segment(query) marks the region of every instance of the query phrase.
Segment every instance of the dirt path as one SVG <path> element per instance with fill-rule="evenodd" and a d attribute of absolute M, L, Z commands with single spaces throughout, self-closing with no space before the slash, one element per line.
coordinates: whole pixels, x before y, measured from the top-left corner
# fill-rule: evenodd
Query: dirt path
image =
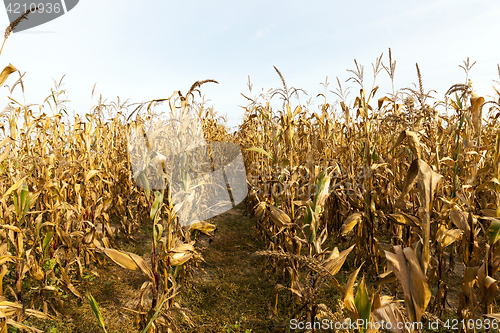
<path fill-rule="evenodd" d="M 196 314 L 194 319 L 197 325 L 196 332 L 226 332 L 229 327 L 231 332 L 264 332 L 269 332 L 271 323 L 267 318 L 271 307 L 272 293 L 275 283 L 265 278 L 262 271 L 264 258 L 253 255 L 257 251 L 263 249 L 263 244 L 255 232 L 255 224 L 251 218 L 244 215 L 244 204 L 240 205 L 234 209 L 220 215 L 211 220 L 217 227 L 213 241 L 209 242 L 202 239 L 199 245 L 204 247 L 202 251 L 205 260 L 196 271 L 191 284 L 186 287 L 181 298 L 181 302 Z"/>

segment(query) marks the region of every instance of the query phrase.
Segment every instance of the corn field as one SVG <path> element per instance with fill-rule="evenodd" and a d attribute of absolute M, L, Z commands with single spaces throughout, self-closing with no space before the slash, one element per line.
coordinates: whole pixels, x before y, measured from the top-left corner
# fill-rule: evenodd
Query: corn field
<path fill-rule="evenodd" d="M 293 298 L 294 310 L 291 319 L 302 318 L 305 327 L 314 330 L 314 323 L 332 316 L 332 310 L 314 300 L 326 279 L 332 280 L 340 292 L 345 316 L 358 324 L 354 329 L 360 332 L 390 329 L 395 332 L 414 332 L 431 328 L 413 324 L 434 321 L 442 329 L 453 331 L 491 331 L 497 328 L 497 277 L 500 261 L 498 246 L 500 202 L 498 182 L 500 135 L 498 124 L 500 92 L 495 99 L 488 101 L 474 93 L 473 84 L 455 84 L 446 92 L 445 100 L 430 104 L 430 93 L 424 90 L 419 68 L 417 63 L 418 85 L 376 99 L 377 85 L 366 91 L 363 79 L 363 67 L 356 63 L 351 79 L 361 88 L 351 105 L 346 101 L 347 93 L 337 78 L 337 104 L 329 104 L 324 94 L 317 95 L 325 100 L 316 112 L 292 103 L 292 97 L 305 92 L 288 86 L 277 68 L 283 87 L 256 98 L 247 97 L 250 102 L 244 121 L 236 134 L 241 146 L 247 148 L 246 162 L 251 191 L 249 197 L 261 236 L 266 239 L 267 248 L 259 253 L 270 261 L 274 271 L 285 276 L 286 284 L 277 284 L 273 294 L 275 300 L 287 293 Z M 347 284 L 341 285 L 336 278 L 349 255 L 354 257 L 355 270 L 350 273 Z M 373 65 L 375 79 L 383 69 L 394 79 L 395 64 L 389 51 L 389 64 L 385 67 L 380 56 Z M 451 274 L 462 282 L 453 297 L 444 277 Z M 269 100 L 276 96 L 283 100 L 283 109 L 275 113 L 269 106 Z M 337 237 L 343 250 L 324 246 L 330 237 Z M 455 316 L 452 321 L 442 316 L 447 305 Z M 467 75 L 472 65 L 467 58 L 462 67 Z M 438 106 L 444 106 L 449 116 L 439 114 Z M 286 327 L 291 321 L 287 320 L 280 325 Z"/>
<path fill-rule="evenodd" d="M 190 108 L 201 122 L 201 136 L 209 142 L 229 142 L 239 145 L 243 153 L 249 191 L 244 203 L 255 222 L 255 230 L 266 246 L 254 254 L 263 259 L 263 268 L 277 283 L 268 297 L 273 306 L 268 320 L 275 332 L 288 332 L 294 325 L 303 331 L 408 332 L 433 331 L 496 332 L 500 315 L 497 278 L 500 267 L 500 123 L 500 82 L 496 82 L 496 96 L 488 100 L 476 94 L 468 75 L 474 63 L 464 61 L 465 84 L 451 84 L 442 101 L 424 89 L 422 74 L 416 65 L 417 85 L 392 92 L 380 98 L 376 81 L 381 72 L 394 80 L 396 64 L 389 49 L 387 66 L 379 56 L 373 65 L 373 87 L 365 87 L 363 67 L 355 61 L 356 68 L 349 71 L 359 94 L 352 100 L 337 78 L 334 103 L 327 99 L 328 81 L 324 83 L 325 93 L 317 95 L 318 108 L 294 102 L 307 92 L 287 85 L 281 72 L 275 68 L 283 86 L 253 97 L 251 84 L 243 121 L 232 135 L 215 111 L 195 101 L 202 85 L 217 82 L 209 80 L 195 82 L 184 96 L 179 90 L 170 97 L 134 105 L 134 110 L 121 101 L 106 104 L 102 99 L 84 116 L 67 117 L 60 82 L 42 104 L 51 114 L 12 98 L 13 92 L 23 88 L 22 74 L 11 64 L 0 73 L 0 83 L 9 82 L 10 102 L 0 117 L 0 332 L 45 332 L 31 323 L 32 318 L 44 320 L 68 320 L 67 301 L 76 298 L 93 310 L 94 320 L 104 333 L 108 324 L 92 294 L 84 295 L 78 286 L 106 262 L 141 275 L 143 280 L 126 310 L 138 332 L 197 332 L 194 313 L 177 301 L 195 268 L 203 265 L 204 258 L 198 246 L 198 235 L 213 236 L 216 225 L 207 220 L 181 225 L 170 185 L 156 191 L 142 175 L 132 171 L 129 138 L 157 120 L 159 106 L 167 106 L 173 118 Z M 144 226 L 150 226 L 149 253 L 145 256 L 125 250 L 125 244 L 138 242 L 137 232 Z M 335 308 L 319 302 L 326 282 L 334 286 L 339 299 Z M 146 167 L 162 163 L 162 156 L 148 156 Z M 271 107 L 271 101 L 280 99 L 283 105 L 276 111 Z M 186 131 L 186 123 L 171 130 Z M 193 189 L 182 189 L 189 196 Z M 13 30 L 8 27 L 5 40 Z"/>

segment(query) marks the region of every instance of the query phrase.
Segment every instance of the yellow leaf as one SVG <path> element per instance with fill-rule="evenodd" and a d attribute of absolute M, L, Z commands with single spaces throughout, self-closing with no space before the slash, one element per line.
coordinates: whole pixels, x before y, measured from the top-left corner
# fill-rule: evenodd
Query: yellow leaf
<path fill-rule="evenodd" d="M 0 225 L 0 228 L 2 228 L 14 231 L 15 232 L 22 233 L 22 230 L 19 228 L 11 225 L 3 224 L 4 225 Z"/>
<path fill-rule="evenodd" d="M 361 213 L 353 213 L 346 219 L 342 226 L 341 233 L 342 236 L 346 236 L 358 223 L 362 222 L 363 216 Z"/>
<path fill-rule="evenodd" d="M 0 74 L 0 86 L 2 86 L 7 79 L 9 75 L 18 70 L 11 64 L 7 65 Z"/>
<path fill-rule="evenodd" d="M 481 128 L 482 122 L 482 107 L 485 101 L 484 97 L 473 96 L 470 98 L 471 104 L 471 109 L 473 126 L 477 133 L 479 133 Z"/>
<path fill-rule="evenodd" d="M 217 228 L 214 224 L 209 223 L 205 221 L 197 221 L 193 223 L 189 226 L 190 231 L 191 230 L 198 230 L 205 234 L 209 235 L 210 236 L 213 231 Z"/>
<path fill-rule="evenodd" d="M 416 217 L 405 213 L 394 213 L 394 214 L 387 215 L 389 219 L 398 224 L 412 226 L 410 227 L 420 228 L 421 224 L 420 220 Z"/>
<path fill-rule="evenodd" d="M 179 253 L 190 252 L 194 252 L 195 250 L 193 244 L 195 243 L 193 242 L 189 243 L 185 243 L 181 244 L 170 250 L 170 252 Z"/>
<path fill-rule="evenodd" d="M 123 251 L 119 251 L 114 249 L 108 248 L 104 248 L 104 253 L 116 263 L 121 266 L 128 269 L 143 272 L 150 280 L 154 281 L 154 276 L 152 270 L 148 267 L 146 263 L 142 258 L 135 254 Z"/>
<path fill-rule="evenodd" d="M 375 285 L 386 284 L 391 283 L 397 280 L 397 278 L 393 272 L 392 271 L 388 271 L 384 273 L 383 273 L 378 276 L 377 277 L 377 281 L 376 281 L 372 284 Z"/>
<path fill-rule="evenodd" d="M 462 234 L 462 230 L 458 229 L 454 229 L 450 230 L 448 229 L 443 225 L 442 224 L 438 231 L 436 237 L 437 241 L 440 243 L 442 248 L 444 248 L 456 241 Z"/>
<path fill-rule="evenodd" d="M 389 102 L 393 102 L 394 101 L 389 98 L 385 96 L 383 97 L 378 99 L 378 109 L 380 109 L 385 101 Z"/>
<path fill-rule="evenodd" d="M 273 205 L 268 205 L 270 216 L 273 222 L 280 228 L 287 225 L 291 223 L 291 220 L 289 216 L 284 212 L 278 208 Z"/>
<path fill-rule="evenodd" d="M 440 163 L 444 163 L 445 164 L 448 166 L 453 167 L 455 165 L 455 161 L 449 157 L 445 157 L 440 160 Z"/>
<path fill-rule="evenodd" d="M 351 247 L 343 251 L 337 256 L 323 263 L 323 267 L 327 270 L 330 275 L 332 276 L 338 273 L 338 272 L 342 266 L 346 259 L 348 254 L 352 251 L 355 246 L 356 245 L 352 245 Z"/>
<path fill-rule="evenodd" d="M 170 256 L 170 265 L 173 266 L 178 266 L 183 264 L 189 260 L 194 254 L 192 253 L 183 252 L 179 253 L 175 253 Z"/>
<path fill-rule="evenodd" d="M 3 198 L 7 197 L 10 193 L 16 190 L 21 186 L 24 181 L 28 176 L 26 176 L 20 179 L 13 185 L 4 193 Z"/>
<path fill-rule="evenodd" d="M 354 301 L 354 294 L 353 287 L 357 276 L 360 270 L 361 266 L 358 269 L 350 274 L 347 284 L 345 288 L 346 292 L 344 299 L 344 304 L 346 308 L 350 313 L 355 315 L 354 318 L 358 317 L 357 316 L 357 310 Z"/>
<path fill-rule="evenodd" d="M 98 170 L 92 170 L 90 171 L 89 171 L 85 177 L 85 183 L 86 183 L 100 171 Z"/>

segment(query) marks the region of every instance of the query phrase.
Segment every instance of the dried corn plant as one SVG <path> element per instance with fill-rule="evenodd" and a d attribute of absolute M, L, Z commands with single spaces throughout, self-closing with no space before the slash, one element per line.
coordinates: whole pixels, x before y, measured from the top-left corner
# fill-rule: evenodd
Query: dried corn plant
<path fill-rule="evenodd" d="M 334 279 L 335 270 L 327 274 L 332 258 L 338 258 L 339 251 L 324 249 L 323 244 L 334 234 L 345 240 L 344 249 L 355 244 L 356 261 L 365 263 L 363 271 L 379 276 L 372 286 L 379 286 L 377 297 L 381 298 L 381 287 L 387 284 L 394 293 L 401 285 L 405 307 L 400 312 L 397 300 L 384 302 L 370 300 L 378 309 L 369 320 L 394 320 L 398 318 L 419 321 L 426 316 L 443 315 L 445 311 L 452 311 L 461 323 L 489 317 L 495 318 L 498 274 L 500 263 L 497 241 L 500 237 L 499 161 L 500 137 L 498 125 L 500 93 L 490 102 L 476 94 L 468 77 L 472 64 L 467 59 L 461 67 L 466 72 L 466 84 L 455 84 L 446 93 L 443 100 L 430 105 L 434 91 L 424 91 L 421 69 L 416 64 L 418 83 L 414 88 L 406 88 L 379 98 L 376 107 L 371 105 L 378 90 L 375 80 L 381 69 L 385 69 L 393 82 L 395 62 L 389 49 L 389 66 L 384 65 L 380 56 L 373 65 L 374 82 L 370 92 L 366 93 L 363 67 L 356 62 L 350 80 L 361 86 L 359 95 L 351 105 L 347 99 L 348 92 L 337 78 L 338 90 L 332 91 L 341 101 L 328 103 L 325 80 L 325 94 L 317 95 L 324 100 L 317 113 L 302 105 L 292 106 L 292 96 L 298 95 L 300 89 L 288 88 L 282 75 L 278 72 L 284 88 L 249 98 L 244 120 L 234 138 L 246 151 L 246 161 L 250 192 L 248 205 L 256 216 L 258 229 L 266 241 L 267 249 L 258 253 L 271 259 L 273 271 L 281 277 L 273 295 L 277 299 L 280 291 L 288 290 L 296 306 L 292 315 L 314 321 L 317 307 L 314 296 L 321 287 L 321 278 L 328 276 Z M 456 303 L 450 304 L 450 288 L 447 271 L 462 282 L 462 289 L 455 291 Z M 269 104 L 275 94 L 284 99 L 283 110 L 274 111 Z M 350 288 L 343 288 L 336 283 L 348 301 L 353 297 Z M 355 307 L 346 305 L 351 318 L 360 318 Z M 466 331 L 474 330 L 465 324 L 459 329 Z M 358 293 L 369 295 L 359 286 Z M 446 115 L 438 107 L 445 107 Z"/>
<path fill-rule="evenodd" d="M 65 108 L 60 81 L 36 114 L 32 105 L 24 105 L 12 97 L 10 105 L 0 114 L 3 136 L 0 140 L 0 206 L 0 246 L 1 256 L 0 289 L 2 322 L 0 328 L 6 332 L 7 325 L 42 332 L 21 323 L 28 316 L 47 318 L 67 316 L 63 299 L 69 296 L 83 298 L 75 283 L 80 281 L 107 257 L 124 268 L 142 272 L 147 280 L 138 291 L 137 308 L 127 309 L 136 319 L 137 328 L 153 332 L 170 332 L 177 329 L 179 322 L 190 322 L 188 310 L 183 308 L 175 301 L 192 263 L 202 261 L 201 255 L 195 249 L 191 234 L 197 230 L 208 233 L 216 227 L 202 220 L 184 227 L 179 223 L 169 186 L 165 190 L 153 192 L 148 186 L 138 187 L 132 173 L 130 156 L 127 148 L 130 133 L 146 119 L 154 116 L 147 103 L 138 106 L 135 119 L 125 118 L 127 106 L 121 102 L 108 104 L 101 100 L 83 119 L 79 116 L 64 121 Z M 141 256 L 121 250 L 122 240 L 136 241 L 134 234 L 143 225 L 152 225 L 150 264 Z M 226 134 L 218 119 L 201 105 L 196 109 L 205 128 L 215 123 L 220 130 L 216 133 L 209 133 L 214 141 L 224 139 Z M 0 75 L 2 83 L 17 70 L 10 64 Z M 178 98 L 173 97 L 165 100 L 177 110 Z M 22 81 L 22 75 L 10 89 L 11 93 Z M 52 115 L 41 112 L 44 107 L 50 107 Z M 145 116 L 138 115 L 141 108 L 148 109 Z M 199 83 L 193 86 L 188 96 L 199 87 Z M 149 106 L 162 101 L 150 101 Z M 187 104 L 185 97 L 181 102 Z"/>
<path fill-rule="evenodd" d="M 337 77 L 337 91 L 328 90 L 328 80 L 317 111 L 299 101 L 306 91 L 288 86 L 281 72 L 275 68 L 283 86 L 253 97 L 251 83 L 244 119 L 236 132 L 230 135 L 215 111 L 195 101 L 195 94 L 208 80 L 195 82 L 184 96 L 178 91 L 168 98 L 132 105 L 119 101 L 107 104 L 102 98 L 88 114 L 69 119 L 60 82 L 39 108 L 19 102 L 14 96 L 15 88 L 24 90 L 22 76 L 11 64 L 0 73 L 1 85 L 18 73 L 19 77 L 10 88 L 10 103 L 0 114 L 0 258 L 0 332 L 7 332 L 7 326 L 40 332 L 21 323 L 27 316 L 66 318 L 65 297 L 83 298 L 76 282 L 107 259 L 128 270 L 140 272 L 146 280 L 138 290 L 135 308 L 125 309 L 134 317 L 138 329 L 147 332 L 173 332 L 183 324 L 191 325 L 190 312 L 175 301 L 192 268 L 203 259 L 193 243 L 196 232 L 210 233 L 216 227 L 198 216 L 217 212 L 220 207 L 210 201 L 210 179 L 196 176 L 214 171 L 214 163 L 225 164 L 234 153 L 230 147 L 214 144 L 227 140 L 243 148 L 249 191 L 247 206 L 254 215 L 258 232 L 265 241 L 265 248 L 258 252 L 276 276 L 271 317 L 278 318 L 283 311 L 288 319 L 275 324 L 284 327 L 293 318 L 314 322 L 332 311 L 318 300 L 327 278 L 342 295 L 343 317 L 370 323 L 412 321 L 452 315 L 462 324 L 456 328 L 462 331 L 478 330 L 467 323 L 500 318 L 497 302 L 498 276 L 500 269 L 500 123 L 500 91 L 491 101 L 476 94 L 468 73 L 475 63 L 464 61 L 465 83 L 453 84 L 440 101 L 424 88 L 422 70 L 416 65 L 418 85 L 394 91 L 395 62 L 389 49 L 389 65 L 382 64 L 383 54 L 373 64 L 373 86 L 367 91 L 364 68 L 356 61 L 349 80 L 360 87 L 353 102 Z M 144 256 L 122 250 L 123 240 L 137 241 L 136 233 L 144 224 L 152 227 L 150 252 Z M 379 98 L 376 78 L 384 68 L 393 83 L 392 93 Z M 103 331 L 107 319 L 99 313 L 97 302 L 88 296 Z M 274 111 L 270 103 L 278 96 L 283 102 L 281 109 Z M 149 142 L 146 146 L 131 145 L 131 137 Z M 157 121 L 162 112 L 170 115 L 168 124 Z M 150 147 L 162 144 L 169 148 L 159 152 Z M 348 277 L 344 287 L 338 280 L 339 273 Z M 205 150 L 198 147 L 203 140 L 212 142 Z M 421 331 L 420 326 L 401 329 L 408 332 Z M 335 103 L 328 100 L 329 92 L 339 98 Z M 365 325 L 357 331 L 378 331 Z M 345 266 L 359 268 L 345 274 Z M 288 310 L 281 305 L 288 294 Z M 188 119 L 197 117 L 199 127 Z M 178 134 L 189 131 L 189 139 Z M 363 275 L 356 289 L 356 279 Z M 453 280 L 461 281 L 458 289 Z"/>

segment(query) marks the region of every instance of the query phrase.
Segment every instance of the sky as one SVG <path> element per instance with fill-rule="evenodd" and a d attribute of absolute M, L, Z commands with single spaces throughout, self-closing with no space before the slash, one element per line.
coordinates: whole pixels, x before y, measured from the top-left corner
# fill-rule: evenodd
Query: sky
<path fill-rule="evenodd" d="M 259 1 L 178 1 L 80 0 L 77 6 L 59 18 L 28 30 L 12 34 L 6 42 L 0 58 L 1 69 L 11 63 L 24 74 L 24 99 L 19 89 L 13 96 L 30 104 L 41 104 L 62 77 L 70 114 L 86 114 L 97 102 L 97 97 L 91 98 L 92 87 L 109 102 L 128 99 L 132 103 L 170 97 L 175 90 L 185 93 L 196 80 L 215 79 L 219 84 L 207 83 L 200 88 L 208 105 L 227 118 L 229 127 L 242 123 L 243 107 L 249 102 L 240 94 L 248 95 L 248 76 L 253 84 L 253 96 L 273 88 L 281 88 L 281 80 L 272 66 L 277 66 L 289 86 L 304 89 L 309 95 L 299 97 L 303 105 L 311 98 L 312 108 L 316 108 L 323 101 L 315 95 L 326 92 L 322 84 L 328 76 L 327 97 L 332 104 L 337 97 L 328 90 L 336 90 L 336 76 L 344 87 L 352 86 L 350 99 L 359 93 L 359 85 L 346 79 L 353 75 L 346 70 L 355 68 L 354 59 L 365 68 L 365 89 L 371 89 L 373 78 L 372 63 L 383 53 L 382 62 L 388 66 L 388 48 L 396 61 L 395 88 L 411 87 L 418 81 L 415 64 L 419 64 L 425 91 L 435 89 L 440 100 L 451 85 L 465 82 L 465 72 L 459 67 L 469 56 L 471 63 L 477 61 L 469 75 L 478 94 L 483 96 L 494 95 L 493 80 L 500 80 L 497 65 L 500 61 L 500 2 L 480 0 L 474 1 L 448 0 L 410 2 L 404 1 Z M 376 98 L 392 92 L 390 80 L 386 72 L 382 71 L 377 78 L 379 89 Z M 6 11 L 1 8 L 0 27 L 10 25 Z M 8 88 L 1 87 L 0 104 L 7 105 Z M 19 76 L 14 73 L 4 84 L 11 85 Z"/>

